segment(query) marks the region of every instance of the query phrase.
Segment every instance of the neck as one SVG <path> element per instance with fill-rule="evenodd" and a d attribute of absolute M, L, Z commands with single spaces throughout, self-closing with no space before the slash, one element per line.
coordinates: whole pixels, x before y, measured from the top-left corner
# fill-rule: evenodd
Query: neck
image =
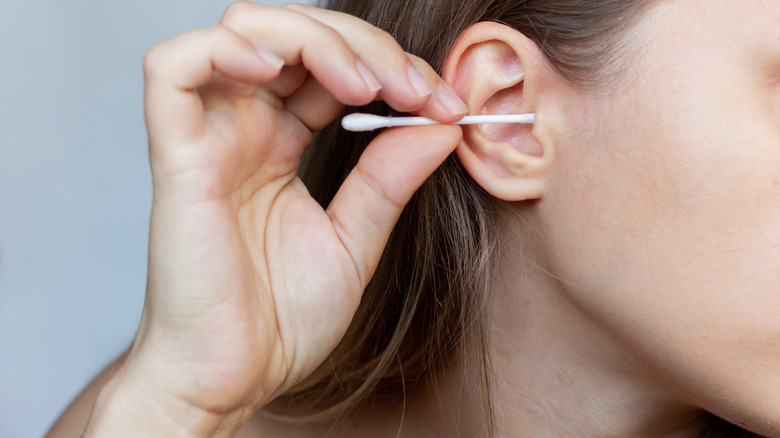
<path fill-rule="evenodd" d="M 631 351 L 566 300 L 554 280 L 533 261 L 520 254 L 505 254 L 505 260 L 523 260 L 519 266 L 504 266 L 495 287 L 488 335 L 491 354 L 491 402 L 494 412 L 494 435 L 546 437 L 576 436 L 623 437 L 631 436 L 654 437 L 695 437 L 700 435 L 705 417 L 703 411 L 675 400 L 663 390 L 663 376 L 646 367 L 640 357 L 632 357 Z M 437 393 L 429 395 L 408 416 L 410 426 L 425 423 L 432 436 L 486 436 L 487 429 L 481 383 L 475 378 L 465 380 L 463 376 L 480 376 L 480 366 L 475 359 L 481 350 L 473 343 L 465 346 L 464 360 L 441 377 Z M 434 422 L 418 421 L 414 418 L 437 418 Z"/>

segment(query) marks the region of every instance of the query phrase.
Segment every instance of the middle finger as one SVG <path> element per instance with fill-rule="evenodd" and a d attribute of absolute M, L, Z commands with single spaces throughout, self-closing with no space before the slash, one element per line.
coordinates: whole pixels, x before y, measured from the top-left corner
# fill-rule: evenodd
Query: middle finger
<path fill-rule="evenodd" d="M 453 122 L 459 120 L 467 111 L 467 107 L 457 95 L 440 77 L 430 65 L 421 58 L 405 52 L 395 39 L 388 33 L 357 17 L 344 13 L 298 4 L 291 4 L 284 7 L 302 13 L 334 29 L 341 34 L 347 43 L 376 75 L 384 87 L 378 96 L 397 111 L 410 112 L 444 122 Z M 420 101 L 420 96 L 426 99 Z"/>

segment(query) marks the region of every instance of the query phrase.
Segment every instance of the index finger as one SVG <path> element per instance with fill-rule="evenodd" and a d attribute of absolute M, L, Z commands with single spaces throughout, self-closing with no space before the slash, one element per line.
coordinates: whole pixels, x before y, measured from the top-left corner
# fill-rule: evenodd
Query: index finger
<path fill-rule="evenodd" d="M 373 100 L 382 86 L 371 72 L 366 70 L 355 53 L 337 31 L 303 14 L 287 9 L 262 5 L 246 2 L 239 2 L 230 5 L 219 23 L 238 33 L 258 47 L 283 59 L 288 66 L 302 64 L 339 102 L 349 105 L 363 105 Z"/>
<path fill-rule="evenodd" d="M 388 239 L 403 209 L 418 188 L 455 149 L 462 138 L 462 130 L 456 126 L 440 125 L 434 126 L 389 129 L 378 135 L 369 145 L 334 197 L 327 211 L 334 225 L 334 229 L 354 262 L 363 287 L 365 287 L 378 263 Z"/>
<path fill-rule="evenodd" d="M 298 4 L 292 4 L 284 6 L 309 16 L 339 32 L 350 47 L 377 76 L 384 87 L 378 96 L 396 110 L 404 112 L 411 112 L 446 123 L 452 123 L 462 118 L 467 113 L 467 106 L 426 61 L 419 57 L 405 52 L 392 35 L 357 17 L 344 13 Z"/>

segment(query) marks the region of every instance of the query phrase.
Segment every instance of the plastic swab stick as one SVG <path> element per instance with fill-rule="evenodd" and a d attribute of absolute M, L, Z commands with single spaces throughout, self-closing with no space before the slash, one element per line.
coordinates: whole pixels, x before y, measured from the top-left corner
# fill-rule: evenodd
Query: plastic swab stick
<path fill-rule="evenodd" d="M 384 117 L 371 114 L 357 113 L 353 113 L 342 118 L 342 125 L 344 129 L 355 132 L 370 131 L 382 128 L 392 127 L 407 126 L 437 125 L 442 123 L 428 118 L 420 117 Z M 466 116 L 453 124 L 462 125 L 496 123 L 513 123 L 532 124 L 535 120 L 535 113 L 528 113 L 530 114 Z"/>

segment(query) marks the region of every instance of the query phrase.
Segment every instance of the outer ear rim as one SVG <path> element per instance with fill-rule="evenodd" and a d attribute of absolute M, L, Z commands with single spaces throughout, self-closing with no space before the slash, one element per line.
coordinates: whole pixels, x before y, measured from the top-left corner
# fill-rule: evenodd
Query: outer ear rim
<path fill-rule="evenodd" d="M 539 141 L 534 132 L 536 125 L 532 128 L 528 138 L 538 143 L 542 151 L 542 156 L 535 156 L 521 152 L 508 142 L 495 141 L 485 137 L 477 125 L 462 127 L 464 136 L 456 150 L 456 154 L 465 169 L 477 183 L 493 196 L 504 201 L 522 201 L 542 198 L 546 190 L 553 154 L 546 145 Z M 442 77 L 454 90 L 459 88 L 455 82 L 458 76 L 458 66 L 469 49 L 488 42 L 499 42 L 511 48 L 522 59 L 524 70 L 523 81 L 534 80 L 540 77 L 536 68 L 532 66 L 542 60 L 541 52 L 533 42 L 523 35 L 506 25 L 494 22 L 481 22 L 473 25 L 464 31 L 454 43 L 445 63 Z M 470 108 L 478 107 L 482 108 L 489 98 L 482 102 L 473 103 L 471 97 L 460 95 Z M 475 151 L 478 147 L 482 154 L 498 154 L 500 159 L 493 158 L 486 161 Z M 534 98 L 523 98 L 533 107 Z M 530 88 L 524 84 L 524 93 Z"/>

